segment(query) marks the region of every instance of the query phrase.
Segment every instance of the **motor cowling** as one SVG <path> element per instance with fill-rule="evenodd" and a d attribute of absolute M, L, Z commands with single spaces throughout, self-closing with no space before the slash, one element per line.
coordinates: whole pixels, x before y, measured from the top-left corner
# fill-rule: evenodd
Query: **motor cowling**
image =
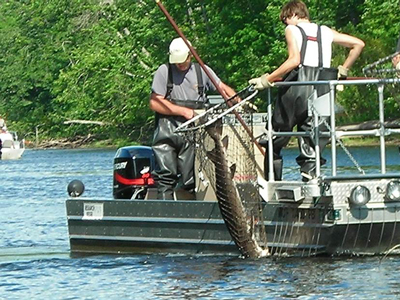
<path fill-rule="evenodd" d="M 114 199 L 144 199 L 146 195 L 148 188 L 154 187 L 155 183 L 151 173 L 155 168 L 155 160 L 153 151 L 151 147 L 143 146 L 130 146 L 124 147 L 118 149 L 114 158 L 113 185 L 113 195 Z"/>

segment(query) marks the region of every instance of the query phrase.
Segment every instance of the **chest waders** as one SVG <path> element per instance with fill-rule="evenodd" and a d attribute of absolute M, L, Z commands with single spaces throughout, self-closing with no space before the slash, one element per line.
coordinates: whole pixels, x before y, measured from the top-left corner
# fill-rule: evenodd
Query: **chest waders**
<path fill-rule="evenodd" d="M 283 87 L 279 88 L 278 94 L 273 113 L 272 120 L 273 130 L 277 132 L 291 132 L 296 125 L 299 132 L 312 130 L 312 120 L 308 113 L 308 98 L 316 88 L 318 97 L 329 92 L 329 86 L 325 85 L 321 85 L 315 86 L 309 85 L 307 86 L 297 86 Z M 299 67 L 289 73 L 284 79 L 285 82 L 290 81 L 307 81 L 328 80 L 337 79 L 337 69 L 331 68 L 323 68 L 322 46 L 321 35 L 321 27 L 318 25 L 317 37 L 307 36 L 301 27 L 297 25 L 302 35 L 303 43 L 300 51 L 301 57 L 301 61 Z M 306 181 L 310 179 L 315 175 L 316 161 L 314 141 L 308 137 L 299 137 L 298 141 L 300 153 L 296 160 L 300 167 L 300 171 L 303 176 L 303 180 Z M 275 180 L 282 180 L 282 174 L 283 160 L 281 154 L 281 150 L 288 144 L 290 137 L 281 137 L 274 137 L 273 144 L 273 151 Z M 311 67 L 303 65 L 308 42 L 318 42 L 318 67 Z M 266 153 L 264 161 L 265 178 L 268 179 L 269 168 L 268 161 L 268 156 Z M 329 138 L 320 138 L 320 143 L 321 153 L 329 141 Z M 319 130 L 327 130 L 323 124 L 319 125 Z M 325 164 L 326 160 L 321 157 L 321 165 Z"/>
<path fill-rule="evenodd" d="M 174 132 L 177 127 L 187 120 L 179 116 L 169 116 L 156 113 L 156 127 L 153 139 L 153 149 L 156 161 L 158 165 L 158 169 L 153 172 L 157 186 L 157 199 L 174 200 L 174 191 L 179 183 L 179 188 L 187 192 L 188 199 L 195 200 L 194 190 L 195 186 L 194 167 L 194 145 L 189 142 L 181 135 Z M 202 101 L 186 99 L 171 99 L 171 94 L 173 87 L 172 65 L 168 65 L 168 74 L 167 91 L 165 98 L 178 105 L 189 107 L 194 109 L 203 108 L 205 104 L 203 100 L 204 92 L 204 88 L 201 70 L 199 64 L 194 63 L 197 78 L 199 98 Z"/>

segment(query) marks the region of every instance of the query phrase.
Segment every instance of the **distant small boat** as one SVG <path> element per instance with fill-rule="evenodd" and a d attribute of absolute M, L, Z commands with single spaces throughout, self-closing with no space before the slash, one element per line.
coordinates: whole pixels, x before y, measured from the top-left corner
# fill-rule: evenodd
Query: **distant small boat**
<path fill-rule="evenodd" d="M 25 150 L 25 146 L 24 139 L 20 140 L 18 138 L 18 134 L 14 131 L 6 131 L 8 132 L 4 132 L 0 133 L 0 138 L 2 143 L 0 150 L 1 155 L 0 158 L 2 160 L 11 160 L 20 159 Z"/>

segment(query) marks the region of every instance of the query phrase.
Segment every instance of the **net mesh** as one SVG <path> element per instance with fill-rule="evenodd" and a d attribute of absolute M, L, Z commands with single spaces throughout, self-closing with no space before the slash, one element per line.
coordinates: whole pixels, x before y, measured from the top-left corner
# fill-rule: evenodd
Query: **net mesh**
<path fill-rule="evenodd" d="M 206 114 L 197 124 L 192 125 L 193 130 L 186 130 L 182 133 L 191 143 L 195 144 L 196 166 L 197 180 L 210 187 L 219 204 L 221 214 L 234 241 L 244 256 L 254 256 L 248 248 L 254 246 L 254 241 L 261 247 L 266 247 L 266 236 L 260 197 L 257 184 L 258 170 L 254 152 L 254 145 L 251 134 L 246 131 L 245 126 L 252 132 L 252 110 L 241 107 L 236 114 L 227 114 L 221 118 L 221 114 L 228 107 L 223 106 Z M 198 124 L 212 123 L 205 127 Z M 242 120 L 241 124 L 238 119 Z"/>
<path fill-rule="evenodd" d="M 393 65 L 393 59 L 400 56 L 400 52 L 395 52 L 395 53 L 380 59 L 370 64 L 363 68 L 363 71 L 365 75 L 380 79 L 387 79 L 400 78 L 400 69 L 396 69 Z M 385 93 L 387 97 L 387 102 L 392 100 L 396 101 L 397 105 L 400 106 L 400 86 L 397 81 L 390 83 L 385 83 Z"/>

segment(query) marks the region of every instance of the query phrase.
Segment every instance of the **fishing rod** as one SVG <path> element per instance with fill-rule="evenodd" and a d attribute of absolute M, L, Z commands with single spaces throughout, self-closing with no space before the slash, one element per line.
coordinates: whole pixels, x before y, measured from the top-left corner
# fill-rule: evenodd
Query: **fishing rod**
<path fill-rule="evenodd" d="M 189 49 L 192 54 L 206 74 L 223 98 L 228 106 L 231 107 L 231 103 L 229 102 L 227 97 L 223 91 L 219 86 L 199 56 L 196 51 L 191 45 L 188 41 L 186 37 L 177 25 L 173 19 L 160 0 L 155 0 L 156 3 L 165 16 L 177 33 L 183 40 Z M 265 156 L 265 152 L 259 143 L 255 140 L 251 130 L 250 129 L 237 112 L 233 110 L 234 115 L 250 137 L 253 141 L 261 153 Z"/>

